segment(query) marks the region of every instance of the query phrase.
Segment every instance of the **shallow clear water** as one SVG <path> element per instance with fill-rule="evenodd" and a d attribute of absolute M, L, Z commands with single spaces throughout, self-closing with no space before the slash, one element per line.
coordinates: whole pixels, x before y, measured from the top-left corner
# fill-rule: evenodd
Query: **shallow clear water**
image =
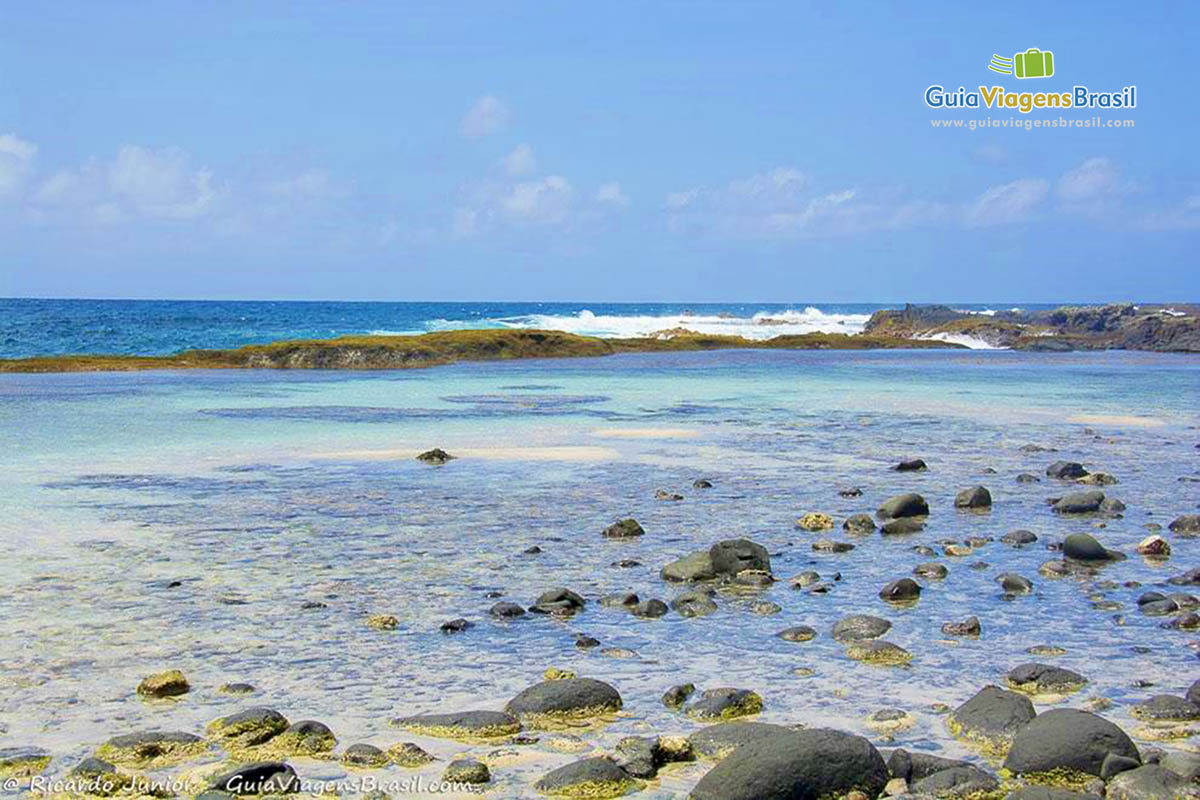
<path fill-rule="evenodd" d="M 213 372 L 0 376 L 0 641 L 0 746 L 41 745 L 56 755 L 50 771 L 63 772 L 111 735 L 147 728 L 200 732 L 210 720 L 249 705 L 271 705 L 290 718 L 324 720 L 344 743 L 417 741 L 440 757 L 492 750 L 414 736 L 387 726 L 394 715 L 499 707 L 551 665 L 610 681 L 625 697 L 625 716 L 601 731 L 584 733 L 585 753 L 632 733 L 685 733 L 698 726 L 659 704 L 659 695 L 675 683 L 752 688 L 765 698 L 763 720 L 838 726 L 886 743 L 965 756 L 930 704 L 957 704 L 1029 657 L 1026 647 L 1053 642 L 1069 652 L 1054 661 L 1092 680 L 1068 705 L 1101 695 L 1116 702 L 1106 715 L 1132 730 L 1127 706 L 1156 692 L 1182 692 L 1197 675 L 1193 638 L 1137 613 L 1135 587 L 1100 592 L 1124 610 L 1097 611 L 1095 581 L 1043 578 L 1037 566 L 1056 556 L 1043 545 L 1076 530 L 1094 533 L 1106 546 L 1131 553 L 1149 522 L 1166 523 L 1200 503 L 1200 357 L 1116 353 L 1050 354 L 937 352 L 725 352 L 486 364 L 386 373 Z M 657 578 L 664 562 L 738 535 L 764 543 L 781 582 L 760 594 L 719 597 L 720 610 L 708 618 L 641 620 L 594 603 L 569 622 L 536 617 L 500 624 L 487 618 L 491 590 L 526 606 L 546 588 L 566 585 L 590 599 L 623 589 L 669 600 L 676 590 Z M 840 519 L 910 489 L 926 495 L 933 510 L 925 532 L 903 537 L 806 533 L 794 525 L 804 511 L 824 511 Z M 994 541 L 966 558 L 942 558 L 950 577 L 928 582 L 915 608 L 894 609 L 877 598 L 879 587 L 927 560 L 913 545 L 1000 534 L 1027 527 L 1043 540 L 1019 551 Z M 1057 459 L 1077 460 L 1121 479 L 1105 491 L 1129 505 L 1121 520 L 1067 519 L 1051 514 L 1045 500 L 1069 489 L 1042 474 Z M 837 618 L 855 612 L 875 613 L 895 623 L 887 638 L 915 654 L 911 669 L 887 669 L 851 662 L 827 633 Z M 493 766 L 498 796 L 528 796 L 532 778 L 576 757 L 539 744 Z M 1200 542 L 1170 536 L 1175 554 L 1164 566 L 1132 557 L 1104 569 L 1102 579 L 1154 585 L 1195 565 Z M 194 689 L 179 702 L 144 703 L 133 692 L 142 675 L 173 666 L 185 671 Z M 866 727 L 865 716 L 885 706 L 909 709 L 919 722 L 888 743 Z M 706 763 L 668 771 L 642 797 L 683 797 Z M 954 512 L 954 492 L 977 482 L 990 487 L 996 504 L 988 515 Z M 842 577 L 825 597 L 794 591 L 785 579 L 808 568 Z M 1036 594 L 1006 602 L 992 579 L 1007 570 L 1032 578 Z M 946 642 L 939 626 L 973 613 L 983 622 L 980 640 Z M 606 541 L 599 530 L 632 514 L 648 532 L 636 541 Z M 821 556 L 809 545 L 823 535 L 855 542 L 852 553 Z M 462 456 L 443 467 L 427 467 L 412 456 L 435 445 Z M 774 633 L 796 623 L 821 631 L 810 644 L 785 643 Z M 369 630 L 365 618 L 379 612 L 400 618 L 395 633 Z M 924 474 L 896 473 L 888 467 L 910 455 L 931 465 Z M 248 699 L 219 694 L 216 687 L 237 680 L 259 687 Z M 461 635 L 439 634 L 440 623 L 462 615 L 478 624 Z M 337 776 L 343 767 L 299 760 L 301 774 Z M 602 640 L 596 651 L 575 649 L 577 631 Z M 749 611 L 760 598 L 784 607 L 771 617 Z M 682 503 L 655 501 L 656 487 L 683 493 Z M 1014 482 L 1025 471 L 1044 476 L 1038 485 Z M 304 600 L 323 600 L 326 610 L 300 610 Z M 838 496 L 846 486 L 862 487 L 860 499 Z M 692 490 L 696 477 L 711 479 L 713 490 Z M 1058 452 L 1022 453 L 1029 442 Z M 642 567 L 610 566 L 631 557 Z"/>

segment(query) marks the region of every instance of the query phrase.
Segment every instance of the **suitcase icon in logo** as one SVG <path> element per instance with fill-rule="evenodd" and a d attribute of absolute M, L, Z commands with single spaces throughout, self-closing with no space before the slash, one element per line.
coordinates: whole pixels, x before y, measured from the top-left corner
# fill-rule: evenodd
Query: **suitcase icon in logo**
<path fill-rule="evenodd" d="M 1037 48 L 1031 48 L 1023 53 L 1014 54 L 1014 74 L 1019 79 L 1051 77 L 1054 73 L 1054 66 L 1053 53 L 1049 51 L 1042 51 Z"/>

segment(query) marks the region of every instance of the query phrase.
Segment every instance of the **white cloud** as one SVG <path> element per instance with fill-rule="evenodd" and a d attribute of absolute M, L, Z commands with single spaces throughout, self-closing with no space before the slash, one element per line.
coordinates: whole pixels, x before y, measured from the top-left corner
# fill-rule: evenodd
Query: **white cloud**
<path fill-rule="evenodd" d="M 265 188 L 268 193 L 282 199 L 294 201 L 313 201 L 345 196 L 346 192 L 344 188 L 336 184 L 328 171 L 321 169 L 309 169 L 291 177 L 268 181 Z"/>
<path fill-rule="evenodd" d="M 1044 202 L 1049 192 L 1049 182 L 1043 179 L 1021 179 L 991 187 L 984 192 L 966 211 L 966 222 L 972 226 L 986 226 L 1016 222 L 1026 219 L 1035 208 Z"/>
<path fill-rule="evenodd" d="M 14 134 L 0 134 L 0 198 L 16 195 L 32 171 L 32 162 L 37 152 L 37 145 L 21 139 Z"/>
<path fill-rule="evenodd" d="M 1096 157 L 1085 160 L 1078 166 L 1064 174 L 1057 182 L 1056 193 L 1063 202 L 1070 204 L 1088 204 L 1102 201 L 1121 192 L 1121 180 L 1119 171 L 1108 158 Z"/>
<path fill-rule="evenodd" d="M 496 97 L 489 95 L 479 98 L 463 118 L 461 124 L 461 134 L 468 138 L 479 138 L 488 136 L 501 130 L 507 123 L 510 115 L 506 106 Z"/>
<path fill-rule="evenodd" d="M 209 212 L 217 194 L 212 185 L 212 173 L 207 169 L 192 170 L 187 155 L 180 150 L 172 148 L 155 151 L 132 145 L 123 146 L 108 171 L 109 188 L 128 206 L 146 216 L 161 218 L 186 219 L 201 216 Z"/>
<path fill-rule="evenodd" d="M 574 197 L 574 190 L 564 177 L 552 175 L 539 180 L 517 183 L 501 198 L 500 207 L 506 215 L 515 220 L 538 224 L 556 223 L 564 220 L 571 208 Z"/>
<path fill-rule="evenodd" d="M 616 206 L 623 206 L 628 205 L 629 199 L 622 191 L 619 182 L 612 181 L 601 185 L 597 190 L 595 194 L 595 199 L 598 203 Z"/>
<path fill-rule="evenodd" d="M 1180 203 L 1164 210 L 1151 212 L 1142 220 L 1142 227 L 1152 230 L 1200 230 L 1200 195 L 1193 195 L 1186 198 Z"/>
<path fill-rule="evenodd" d="M 503 158 L 502 163 L 504 170 L 509 176 L 518 177 L 531 174 L 536 171 L 537 163 L 533 149 L 527 144 L 521 144 L 515 148 Z"/>

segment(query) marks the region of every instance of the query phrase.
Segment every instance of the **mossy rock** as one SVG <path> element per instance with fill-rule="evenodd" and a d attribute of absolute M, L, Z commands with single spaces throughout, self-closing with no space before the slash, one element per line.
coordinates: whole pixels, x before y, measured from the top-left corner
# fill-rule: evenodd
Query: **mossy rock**
<path fill-rule="evenodd" d="M 365 743 L 356 743 L 347 747 L 343 752 L 340 759 L 341 763 L 347 766 L 362 768 L 379 768 L 387 765 L 390 760 L 388 755 L 381 749 L 373 745 Z"/>
<path fill-rule="evenodd" d="M 462 712 L 420 715 L 396 718 L 392 724 L 410 731 L 435 738 L 445 738 L 468 742 L 493 740 L 518 733 L 521 729 L 521 722 L 514 716 L 504 712 L 488 711 L 466 711 Z"/>
<path fill-rule="evenodd" d="M 392 762 L 402 767 L 409 768 L 418 768 L 436 761 L 435 757 L 413 742 L 403 742 L 389 747 L 387 753 Z"/>
<path fill-rule="evenodd" d="M 761 696 L 750 690 L 723 687 L 704 691 L 699 698 L 685 709 L 685 713 L 691 718 L 701 720 L 728 720 L 761 713 L 764 705 Z"/>
<path fill-rule="evenodd" d="M 201 737 L 185 732 L 172 732 L 150 731 L 119 735 L 108 740 L 95 752 L 98 758 L 120 765 L 155 768 L 173 765 L 204 755 L 209 749 L 209 744 Z"/>
<path fill-rule="evenodd" d="M 857 642 L 849 646 L 846 651 L 848 657 L 857 661 L 877 666 L 897 667 L 910 665 L 913 655 L 903 648 L 893 643 L 876 639 Z"/>
<path fill-rule="evenodd" d="M 190 689 L 190 685 L 182 671 L 175 669 L 152 674 L 143 679 L 137 688 L 137 694 L 147 698 L 162 698 L 178 696 L 187 693 Z"/>
<path fill-rule="evenodd" d="M 604 757 L 591 757 L 565 765 L 549 772 L 535 783 L 535 789 L 542 794 L 556 797 L 583 798 L 590 800 L 599 800 L 618 797 L 640 787 L 640 783 L 631 777 L 611 760 Z"/>
<path fill-rule="evenodd" d="M 591 678 L 569 678 L 567 679 L 543 681 L 524 690 L 506 704 L 505 711 L 521 720 L 522 723 L 534 727 L 553 727 L 558 724 L 591 719 L 611 714 L 622 709 L 622 700 L 618 691 L 609 684 Z"/>
<path fill-rule="evenodd" d="M 51 754 L 42 748 L 34 747 L 8 747 L 0 749 L 0 776 L 17 778 L 28 777 L 40 774 L 49 764 L 51 760 Z"/>
<path fill-rule="evenodd" d="M 331 729 L 323 723 L 313 720 L 302 720 L 290 725 L 281 733 L 271 738 L 268 743 L 271 750 L 284 755 L 298 755 L 318 756 L 332 751 L 337 744 L 337 740 Z"/>

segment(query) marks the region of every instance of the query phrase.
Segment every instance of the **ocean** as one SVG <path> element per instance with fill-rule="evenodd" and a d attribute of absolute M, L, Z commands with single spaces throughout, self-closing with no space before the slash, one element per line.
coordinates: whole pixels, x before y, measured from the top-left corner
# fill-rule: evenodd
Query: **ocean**
<path fill-rule="evenodd" d="M 1181 694 L 1196 676 L 1195 637 L 1138 610 L 1141 593 L 1195 591 L 1166 581 L 1196 564 L 1200 540 L 1167 533 L 1166 524 L 1200 503 L 1200 356 L 1134 352 L 1033 353 L 1006 351 L 729 351 L 456 364 L 386 373 L 260 370 L 0 375 L 0 701 L 0 747 L 41 747 L 53 757 L 47 772 L 61 776 L 112 736 L 143 730 L 202 732 L 211 720 L 255 705 L 326 723 L 344 745 L 414 741 L 441 760 L 416 772 L 435 780 L 448 760 L 463 754 L 488 760 L 497 797 L 527 797 L 544 772 L 633 735 L 688 734 L 704 725 L 664 706 L 659 697 L 674 684 L 752 689 L 764 699 L 759 721 L 834 727 L 867 736 L 875 743 L 990 764 L 947 730 L 945 713 L 1022 662 L 1048 661 L 1089 679 L 1079 693 L 1034 698 L 1037 708 L 1098 708 L 1146 745 L 1192 748 L 1192 738 L 1164 741 L 1131 715 L 1133 705 L 1157 693 Z M 689 319 L 760 332 L 755 315 L 796 317 L 789 325 L 858 325 L 871 308 L 815 305 L 680 307 L 656 306 L 5 301 L 6 355 L 58 352 L 147 352 L 371 331 L 407 333 L 479 322 L 624 335 Z M 624 711 L 604 725 L 541 732 L 534 745 L 464 744 L 398 730 L 389 720 L 406 714 L 496 709 L 552 667 L 607 681 L 623 695 Z M 664 563 L 738 536 L 766 546 L 777 582 L 759 590 L 717 591 L 717 611 L 707 617 L 643 619 L 597 601 L 617 591 L 670 601 L 683 589 L 659 578 Z M 1075 460 L 1120 482 L 1098 488 L 1127 505 L 1121 516 L 1054 514 L 1046 500 L 1083 488 L 1044 474 L 1056 460 Z M 859 612 L 889 620 L 887 639 L 913 654 L 908 668 L 854 662 L 829 633 L 836 620 Z M 840 526 L 852 513 L 873 513 L 888 496 L 916 491 L 932 508 L 924 530 L 904 535 L 848 534 Z M 1039 570 L 1069 533 L 1088 533 L 1128 557 L 1086 574 L 1052 578 Z M 562 586 L 589 601 L 577 616 L 492 619 L 488 609 L 500 599 L 529 607 L 544 590 Z M 915 606 L 892 606 L 877 595 L 882 586 L 933 560 L 949 569 L 945 579 L 917 578 L 924 591 Z M 710 762 L 671 766 L 637 797 L 684 798 Z M 144 701 L 134 691 L 142 676 L 181 668 L 193 689 L 176 700 Z M 363 774 L 331 759 L 288 758 L 305 778 L 338 780 Z M 150 770 L 157 777 L 209 775 L 226 762 L 216 749 L 184 766 Z M 995 504 L 984 514 L 954 508 L 955 492 L 978 483 L 989 488 Z M 1142 558 L 1133 548 L 1158 525 L 1175 551 L 1169 559 Z M 646 529 L 636 540 L 604 539 L 603 528 L 631 515 Z M 982 621 L 978 639 L 946 636 L 940 626 L 973 615 Z M 1033 593 L 1007 596 L 996 579 L 1009 571 L 1031 579 Z M 835 528 L 813 534 L 795 523 L 807 511 L 830 514 Z M 792 588 L 790 577 L 816 570 L 827 593 Z M 436 446 L 458 457 L 441 467 L 420 463 L 414 456 Z M 816 629 L 811 642 L 786 641 L 775 634 L 797 624 Z M 1015 528 L 1034 532 L 1037 542 L 1014 548 L 999 538 Z M 905 711 L 898 730 L 881 729 L 870 715 Z M 926 460 L 926 472 L 897 472 L 891 467 L 909 456 Z M 365 622 L 376 613 L 395 616 L 396 630 L 373 630 Z M 848 553 L 813 549 L 820 538 L 854 545 Z M 457 617 L 474 626 L 449 636 L 439 626 Z M 392 765 L 369 772 L 385 779 L 415 774 Z M 234 682 L 252 684 L 249 696 L 220 691 Z M 947 555 L 945 545 L 974 541 L 963 555 Z M 592 650 L 575 646 L 580 634 L 600 640 Z M 1045 644 L 1061 648 L 1059 655 L 1030 654 Z"/>
<path fill-rule="evenodd" d="M 898 304 L 759 303 L 747 304 L 343 302 L 0 299 L 0 358 L 71 354 L 114 354 L 165 355 L 196 348 L 224 349 L 288 339 L 334 337 L 348 335 L 402 335 L 471 328 L 539 328 L 602 337 L 642 336 L 681 326 L 705 334 L 725 334 L 756 338 L 816 332 L 858 333 L 876 309 L 902 307 Z M 998 303 L 994 304 L 954 304 L 955 309 L 982 313 L 1017 307 L 1036 310 L 1051 305 Z"/>

